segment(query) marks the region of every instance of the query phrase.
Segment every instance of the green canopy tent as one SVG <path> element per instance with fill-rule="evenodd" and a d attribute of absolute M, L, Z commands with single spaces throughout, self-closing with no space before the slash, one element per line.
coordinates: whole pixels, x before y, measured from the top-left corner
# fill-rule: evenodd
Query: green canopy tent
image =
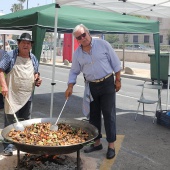
<path fill-rule="evenodd" d="M 74 27 L 78 24 L 82 23 L 88 27 L 92 33 L 145 33 L 145 34 L 149 33 L 158 34 L 159 32 L 159 25 L 157 21 L 153 21 L 135 17 L 112 12 L 107 12 L 78 7 L 70 6 L 62 6 L 58 10 L 58 25 L 57 29 L 58 33 L 70 33 Z M 37 41 L 36 42 L 33 48 L 33 52 L 39 59 L 40 55 L 43 41 L 45 33 L 46 32 L 54 31 L 55 11 L 55 4 L 51 4 L 47 5 L 41 6 L 4 15 L 0 17 L 0 29 L 27 30 L 32 30 L 33 39 Z M 156 40 L 155 41 L 157 44 Z"/>
<path fill-rule="evenodd" d="M 71 33 L 74 27 L 79 24 L 82 23 L 88 27 L 91 33 L 102 33 L 106 34 L 109 33 L 124 34 L 128 33 L 133 33 L 140 34 L 138 33 L 148 34 L 153 33 L 154 37 L 155 54 L 158 67 L 157 71 L 160 72 L 159 69 L 160 68 L 159 63 L 160 48 L 159 43 L 159 22 L 140 18 L 126 15 L 122 15 L 118 13 L 96 10 L 79 7 L 62 5 L 60 9 L 58 4 L 53 3 L 48 5 L 41 6 L 4 15 L 0 17 L 0 29 L 17 30 L 28 30 L 32 31 L 33 40 L 35 41 L 32 52 L 40 59 L 40 56 L 42 48 L 43 41 L 45 36 L 45 32 L 50 32 L 54 31 L 60 33 Z M 54 81 L 54 75 L 53 73 L 52 85 Z M 160 77 L 158 73 L 158 81 Z M 56 72 L 53 70 L 54 74 Z"/>

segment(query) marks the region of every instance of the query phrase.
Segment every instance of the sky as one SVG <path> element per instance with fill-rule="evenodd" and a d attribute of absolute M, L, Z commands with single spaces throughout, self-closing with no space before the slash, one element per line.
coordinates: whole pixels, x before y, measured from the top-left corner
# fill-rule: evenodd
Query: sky
<path fill-rule="evenodd" d="M 6 14 L 11 13 L 10 8 L 11 10 L 12 5 L 16 3 L 20 3 L 19 2 L 18 0 L 0 0 L 0 13 Z M 40 6 L 48 4 L 53 3 L 56 1 L 54 0 L 28 0 L 28 8 Z M 26 1 L 23 5 L 25 10 L 27 7 L 27 0 Z"/>

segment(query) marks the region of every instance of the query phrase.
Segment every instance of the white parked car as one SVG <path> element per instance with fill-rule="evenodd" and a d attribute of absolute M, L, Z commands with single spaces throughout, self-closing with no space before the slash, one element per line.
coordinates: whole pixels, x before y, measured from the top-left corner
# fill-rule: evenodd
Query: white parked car
<path fill-rule="evenodd" d="M 126 49 L 131 50 L 137 50 L 147 51 L 151 51 L 155 50 L 142 44 L 129 44 L 131 45 L 126 45 Z"/>

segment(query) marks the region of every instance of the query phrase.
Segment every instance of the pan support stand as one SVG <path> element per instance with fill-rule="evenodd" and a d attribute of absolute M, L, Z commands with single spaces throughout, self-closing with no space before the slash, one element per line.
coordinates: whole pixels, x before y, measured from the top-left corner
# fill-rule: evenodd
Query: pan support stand
<path fill-rule="evenodd" d="M 17 165 L 16 170 L 19 170 L 20 168 L 20 151 L 21 150 L 17 149 Z M 80 170 L 80 150 L 81 149 L 77 150 L 77 170 Z"/>
<path fill-rule="evenodd" d="M 81 149 L 77 150 L 77 170 L 80 170 L 80 150 Z"/>
<path fill-rule="evenodd" d="M 20 168 L 20 151 L 21 150 L 17 149 L 17 165 L 16 170 L 19 170 Z"/>

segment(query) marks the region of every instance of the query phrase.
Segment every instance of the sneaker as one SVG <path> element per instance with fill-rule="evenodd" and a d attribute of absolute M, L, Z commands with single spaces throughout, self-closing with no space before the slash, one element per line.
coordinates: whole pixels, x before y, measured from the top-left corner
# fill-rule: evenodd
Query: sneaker
<path fill-rule="evenodd" d="M 7 146 L 4 150 L 4 156 L 12 156 L 13 154 L 13 148 L 9 146 Z"/>

